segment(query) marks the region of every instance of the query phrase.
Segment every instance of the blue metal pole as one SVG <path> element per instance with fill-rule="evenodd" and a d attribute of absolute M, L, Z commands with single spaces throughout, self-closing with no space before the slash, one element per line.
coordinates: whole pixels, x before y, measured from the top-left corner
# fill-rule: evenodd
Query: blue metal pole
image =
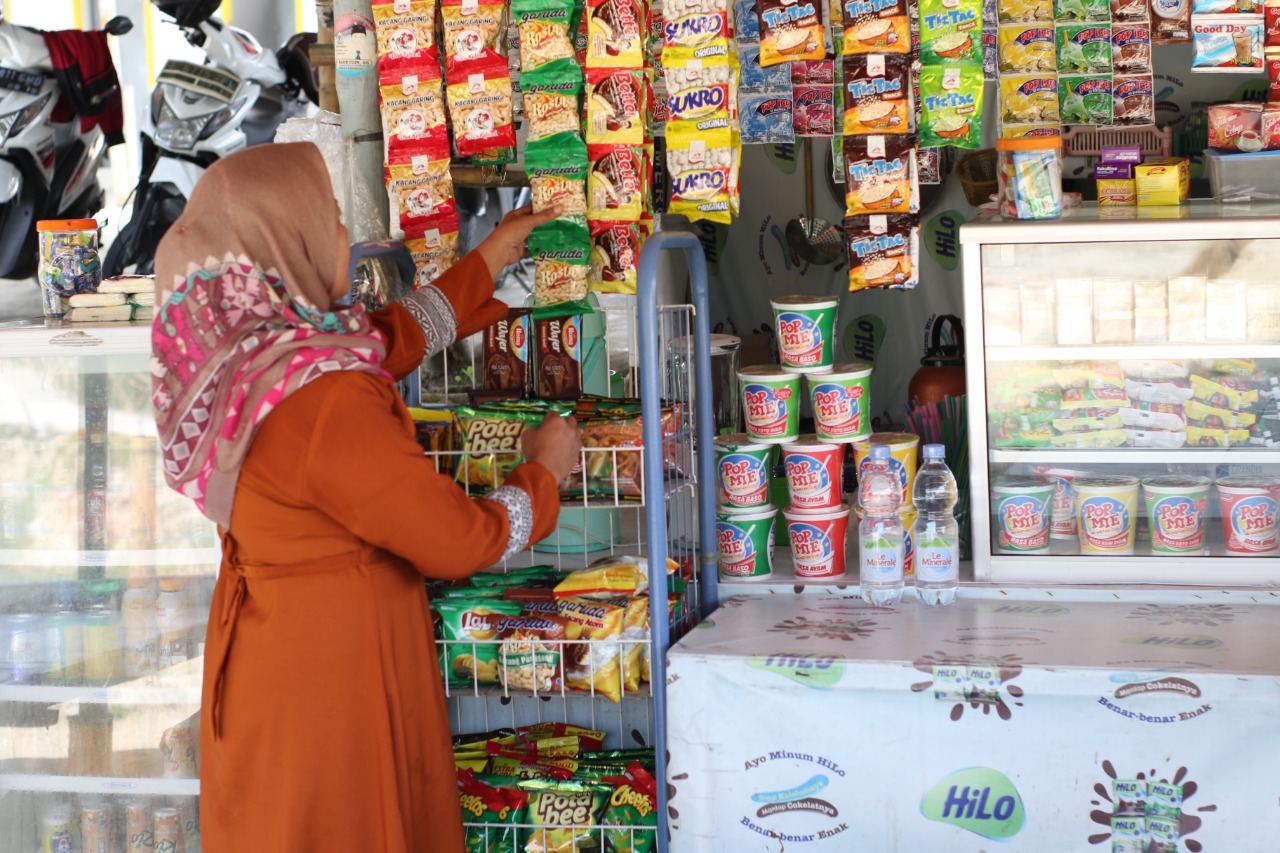
<path fill-rule="evenodd" d="M 657 289 L 659 255 L 666 250 L 684 251 L 689 269 L 694 306 L 694 330 L 697 463 L 700 544 L 699 569 L 703 617 L 717 602 L 712 482 L 714 473 L 709 311 L 705 260 L 700 242 L 694 235 L 682 232 L 660 232 L 645 242 L 638 264 L 638 336 L 643 439 L 645 450 L 643 454 L 651 625 L 651 683 L 653 691 L 654 746 L 657 772 L 658 853 L 668 853 L 668 843 L 666 655 L 670 640 L 665 598 L 667 586 L 666 562 L 668 555 L 666 504 L 662 497 L 664 479 L 661 422 L 661 380 L 664 356 L 658 319 Z"/>

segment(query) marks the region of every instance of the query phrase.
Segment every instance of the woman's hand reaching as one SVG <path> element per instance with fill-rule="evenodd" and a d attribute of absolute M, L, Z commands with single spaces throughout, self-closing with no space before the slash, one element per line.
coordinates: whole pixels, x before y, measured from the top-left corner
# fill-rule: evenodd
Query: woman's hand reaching
<path fill-rule="evenodd" d="M 491 274 L 495 279 L 503 268 L 520 260 L 525 253 L 528 236 L 534 228 L 554 220 L 561 215 L 561 207 L 557 205 L 540 213 L 533 213 L 531 205 L 515 209 L 507 213 L 495 229 L 475 250 L 484 258 Z"/>
<path fill-rule="evenodd" d="M 580 459 L 581 434 L 573 417 L 563 417 L 552 414 L 546 416 L 538 427 L 524 430 L 521 438 L 523 453 L 526 461 L 539 463 L 549 471 L 558 483 L 566 479 Z"/>

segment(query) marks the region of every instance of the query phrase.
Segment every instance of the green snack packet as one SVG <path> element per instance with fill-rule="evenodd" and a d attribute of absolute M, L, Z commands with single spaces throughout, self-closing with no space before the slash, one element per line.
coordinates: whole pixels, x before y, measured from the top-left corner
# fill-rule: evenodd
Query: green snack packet
<path fill-rule="evenodd" d="M 1081 25 L 1061 25 L 1056 28 L 1056 54 L 1058 71 L 1062 74 L 1087 75 L 1099 75 L 1111 73 L 1113 65 L 1112 60 L 1111 28 L 1105 25 L 1085 24 Z"/>
<path fill-rule="evenodd" d="M 926 66 L 920 72 L 919 81 L 922 110 L 918 145 L 923 148 L 951 146 L 967 149 L 977 149 L 981 146 L 985 80 L 982 65 L 954 67 Z"/>
<path fill-rule="evenodd" d="M 573 61 L 575 53 L 571 23 L 577 4 L 572 0 L 512 0 L 510 7 L 512 20 L 518 28 L 519 38 L 520 66 L 523 74 L 555 61 Z"/>
<path fill-rule="evenodd" d="M 1111 17 L 1110 0 L 1054 0 L 1054 19 L 1059 23 L 1076 22 L 1110 23 Z"/>
<path fill-rule="evenodd" d="M 458 407 L 454 413 L 459 450 L 464 451 L 455 464 L 454 479 L 474 493 L 482 493 L 501 486 L 510 472 L 523 461 L 520 439 L 526 426 L 536 426 L 542 420 L 542 413 L 537 411 L 512 411 L 487 408 Z"/>
<path fill-rule="evenodd" d="M 572 59 L 553 61 L 521 74 L 520 83 L 527 126 L 527 142 L 534 142 L 566 132 L 576 133 L 580 126 L 580 99 L 583 89 L 582 72 Z"/>
<path fill-rule="evenodd" d="M 524 823 L 528 793 L 511 784 L 511 780 L 502 777 L 474 773 L 470 770 L 458 771 L 458 785 L 463 820 L 465 827 L 464 840 L 466 853 L 516 853 L 520 850 L 517 829 L 513 824 Z"/>
<path fill-rule="evenodd" d="M 472 587 L 504 588 L 509 587 L 518 587 L 537 580 L 550 579 L 566 574 L 549 565 L 539 565 L 527 567 L 511 569 L 505 572 L 481 572 L 471 576 L 468 580 Z"/>
<path fill-rule="evenodd" d="M 951 65 L 982 65 L 982 0 L 921 0 L 919 12 L 920 30 L 920 62 L 926 66 Z"/>
<path fill-rule="evenodd" d="M 599 825 L 601 816 L 612 791 L 610 786 L 599 783 L 550 779 L 524 779 L 519 782 L 519 787 L 528 793 L 526 822 L 536 828 L 529 829 L 524 850 L 528 853 L 541 853 L 545 851 L 582 851 L 599 849 L 599 837 L 591 828 Z"/>
<path fill-rule="evenodd" d="M 557 222 L 566 221 L 580 226 L 584 233 L 581 239 L 589 249 L 590 242 L 586 227 L 587 202 L 586 197 L 586 185 L 588 162 L 586 144 L 577 131 L 558 133 L 528 142 L 525 149 L 525 168 L 529 178 L 534 212 L 540 212 L 559 204 L 563 210 Z M 541 231 L 557 223 L 550 223 L 537 229 Z"/>
<path fill-rule="evenodd" d="M 607 828 L 604 834 L 605 848 L 612 853 L 650 853 L 657 849 L 657 783 L 649 770 L 637 762 L 629 765 L 623 775 L 606 780 L 614 785 L 600 822 Z"/>
<path fill-rule="evenodd" d="M 1110 126 L 1113 122 L 1112 78 L 1108 76 L 1059 76 L 1060 122 L 1065 125 L 1085 125 Z"/>
<path fill-rule="evenodd" d="M 587 296 L 591 245 L 589 234 L 586 228 L 585 214 L 581 217 L 564 217 L 535 229 L 528 239 L 528 247 L 535 263 L 535 278 L 534 295 L 537 303 L 544 305 L 585 300 Z"/>
<path fill-rule="evenodd" d="M 499 623 L 503 617 L 518 617 L 522 611 L 520 603 L 487 598 L 457 599 L 450 598 L 434 602 L 432 606 L 439 618 L 438 638 L 441 671 L 450 687 L 468 687 L 474 684 L 493 684 L 499 682 L 498 648 Z"/>

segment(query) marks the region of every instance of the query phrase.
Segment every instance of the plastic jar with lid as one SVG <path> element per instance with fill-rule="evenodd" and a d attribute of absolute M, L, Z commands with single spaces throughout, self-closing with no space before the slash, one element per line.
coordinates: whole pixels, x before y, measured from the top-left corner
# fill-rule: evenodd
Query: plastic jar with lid
<path fill-rule="evenodd" d="M 1063 171 L 1063 151 L 1060 137 L 1031 137 L 1016 139 L 1002 139 L 996 141 L 999 209 L 1003 216 L 1020 219 L 1048 219 L 1060 216 L 1063 209 L 1062 175 Z"/>
<path fill-rule="evenodd" d="M 98 222 L 93 219 L 72 219 L 68 220 L 43 220 L 36 223 L 39 250 L 37 276 L 41 289 L 44 316 L 61 316 L 69 310 L 69 298 L 75 294 L 95 291 L 101 281 Z"/>

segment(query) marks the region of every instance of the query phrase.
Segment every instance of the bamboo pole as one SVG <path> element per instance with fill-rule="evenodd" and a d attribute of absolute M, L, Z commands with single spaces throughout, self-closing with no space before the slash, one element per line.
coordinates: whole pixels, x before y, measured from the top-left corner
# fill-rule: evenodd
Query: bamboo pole
<path fill-rule="evenodd" d="M 317 32 L 317 43 L 312 49 L 311 58 L 318 70 L 320 108 L 333 113 L 339 113 L 339 104 L 336 83 L 336 72 L 334 59 L 333 0 L 315 0 L 318 23 Z"/>

